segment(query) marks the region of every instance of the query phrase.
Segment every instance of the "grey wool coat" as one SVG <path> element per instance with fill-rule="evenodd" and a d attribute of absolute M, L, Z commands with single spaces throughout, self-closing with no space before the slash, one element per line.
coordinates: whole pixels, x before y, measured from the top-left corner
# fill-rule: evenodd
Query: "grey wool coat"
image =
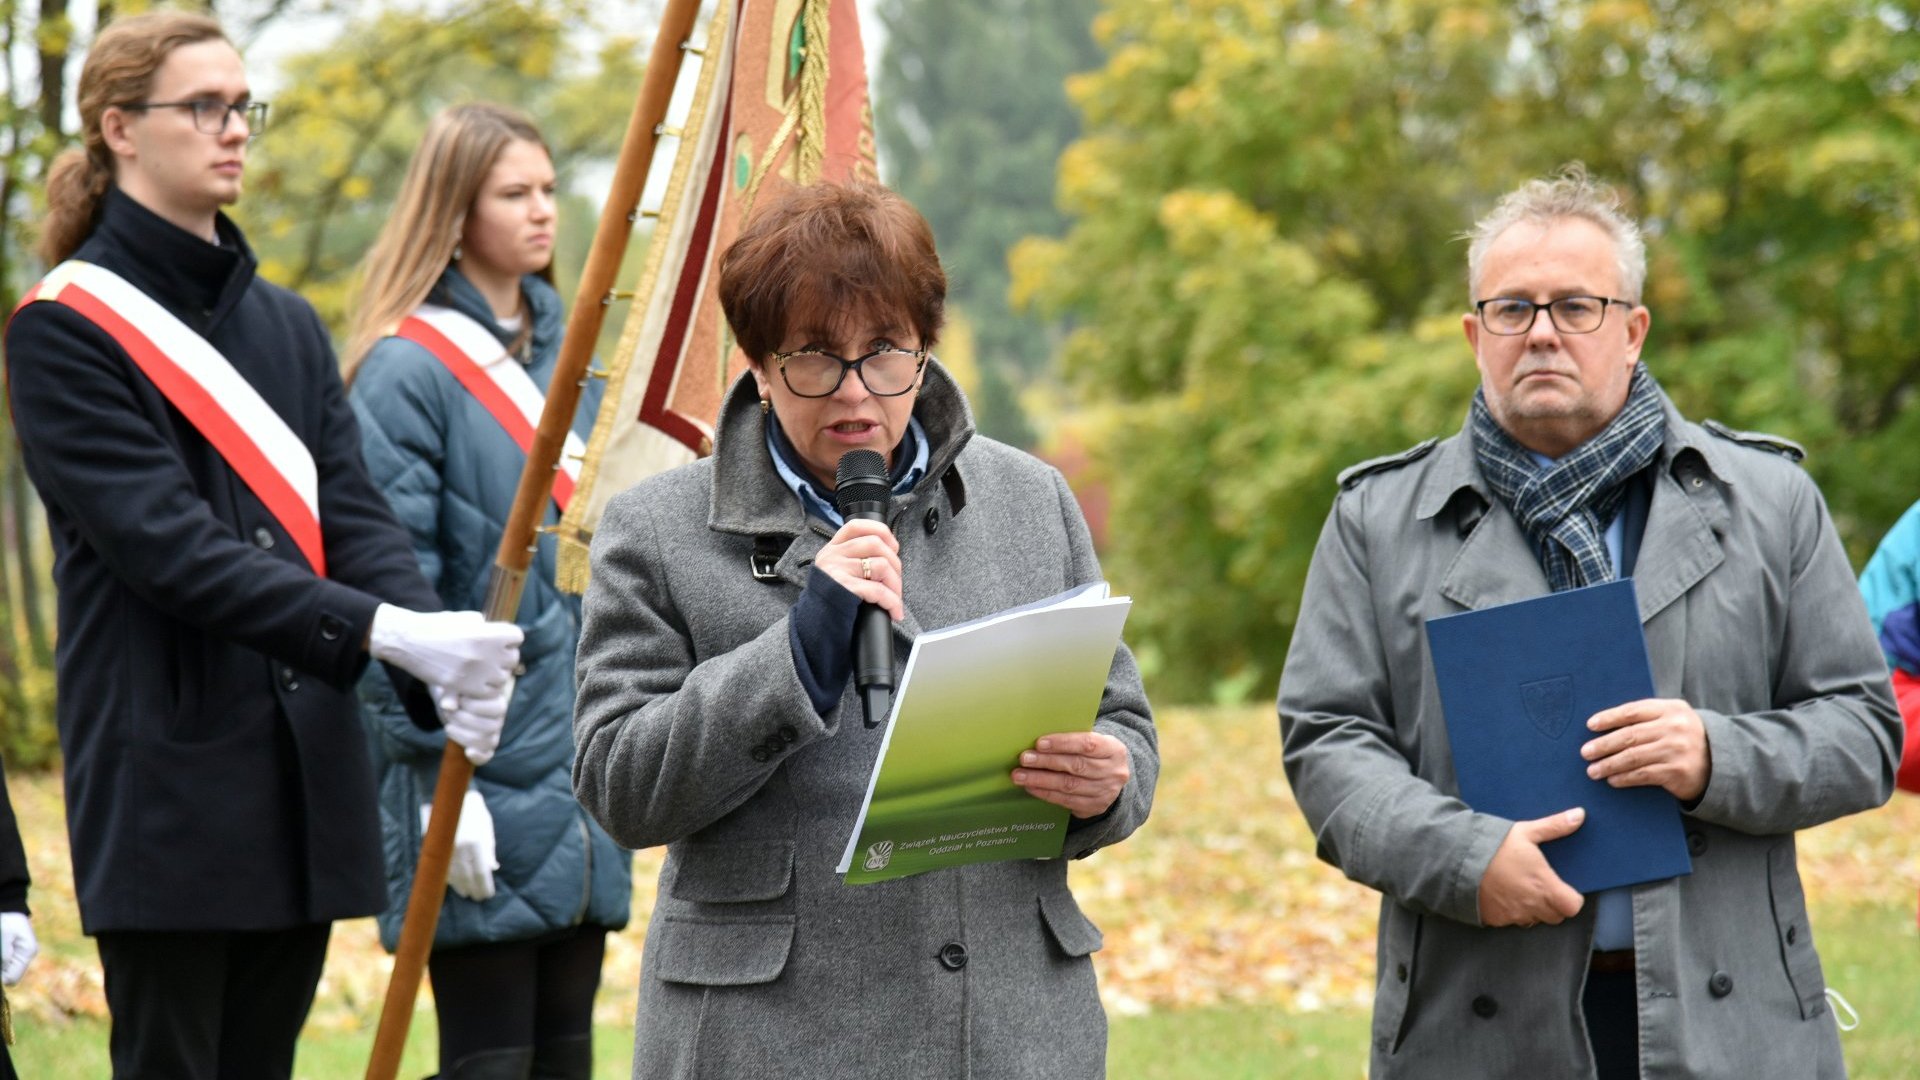
<path fill-rule="evenodd" d="M 743 377 L 724 404 L 714 457 L 653 477 L 612 500 L 595 538 L 577 672 L 575 793 L 618 843 L 669 846 L 643 956 L 633 1076 L 664 1078 L 1067 1078 L 1104 1076 L 1106 1026 L 1089 957 L 1102 939 L 1069 892 L 1065 859 L 992 863 L 851 888 L 834 872 L 863 798 L 884 729 L 866 729 L 851 686 L 827 716 L 817 715 L 795 670 L 786 617 L 831 529 L 804 514 L 771 465 L 753 382 Z M 932 445 L 928 477 L 892 502 L 891 525 L 901 545 L 906 621 L 896 628 L 896 668 L 902 668 L 915 634 L 1051 595 L 1102 576 L 1079 507 L 1058 472 L 1021 452 L 975 435 L 964 399 L 944 370 L 931 362 L 915 411 Z M 1080 858 L 1130 835 L 1147 817 L 1157 774 L 1157 740 L 1132 654 L 1117 650 L 1095 726 L 1127 745 L 1133 776 L 1108 813 L 1069 828 L 1066 855 Z M 751 572 L 757 537 L 782 550 L 770 582 Z M 1088 718 L 1061 717 L 1063 730 Z"/>
<path fill-rule="evenodd" d="M 1633 577 L 1658 695 L 1686 699 L 1704 720 L 1713 767 L 1706 792 L 1683 817 L 1693 873 L 1632 889 L 1641 1076 L 1646 1080 L 1814 1080 L 1845 1075 L 1797 868 L 1794 831 L 1882 804 L 1891 794 L 1902 733 L 1884 665 L 1850 569 L 1816 486 L 1796 464 L 1797 447 L 1686 421 L 1667 403 L 1668 428 Z M 1593 932 L 1592 904 L 1560 926 L 1491 929 L 1478 924 L 1478 883 L 1510 824 L 1460 803 L 1422 620 L 1545 594 L 1549 586 L 1520 527 L 1480 477 L 1468 432 L 1347 473 L 1318 545 L 1278 695 L 1285 767 L 1325 860 L 1382 893 L 1370 1074 L 1373 1078 L 1581 1078 L 1595 1075 L 1580 1004 Z"/>

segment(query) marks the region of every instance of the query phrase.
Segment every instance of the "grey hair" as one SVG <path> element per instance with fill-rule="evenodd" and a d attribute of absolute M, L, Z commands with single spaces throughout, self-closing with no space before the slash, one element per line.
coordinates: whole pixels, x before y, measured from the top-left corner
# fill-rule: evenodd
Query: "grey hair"
<path fill-rule="evenodd" d="M 1492 211 L 1480 219 L 1464 238 L 1470 240 L 1468 278 L 1470 293 L 1477 288 L 1487 248 L 1508 228 L 1523 221 L 1538 224 L 1573 218 L 1584 219 L 1603 229 L 1614 241 L 1622 299 L 1639 303 L 1646 278 L 1646 247 L 1640 227 L 1622 211 L 1620 197 L 1614 189 L 1591 179 L 1583 163 L 1573 162 L 1562 167 L 1552 179 L 1535 178 L 1501 198 Z"/>

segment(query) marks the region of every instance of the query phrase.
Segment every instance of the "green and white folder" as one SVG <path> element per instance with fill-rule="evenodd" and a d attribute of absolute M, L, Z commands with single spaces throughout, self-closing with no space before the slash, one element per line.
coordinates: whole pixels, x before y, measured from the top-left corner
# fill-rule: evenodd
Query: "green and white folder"
<path fill-rule="evenodd" d="M 1011 859 L 1057 857 L 1062 853 L 1069 811 L 1031 796 L 1010 779 L 1020 755 L 1044 735 L 1093 728 L 1131 599 L 1111 596 L 1101 581 L 1031 604 L 920 635 L 911 649 L 866 797 L 838 869 L 847 884 L 868 884 L 954 866 Z"/>

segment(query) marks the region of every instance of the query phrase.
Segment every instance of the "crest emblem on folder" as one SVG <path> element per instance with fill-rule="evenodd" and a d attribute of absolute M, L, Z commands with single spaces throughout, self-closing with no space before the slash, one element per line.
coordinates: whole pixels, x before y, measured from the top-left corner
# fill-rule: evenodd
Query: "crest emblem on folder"
<path fill-rule="evenodd" d="M 1520 690 L 1523 704 L 1527 715 L 1537 730 L 1547 737 L 1557 739 L 1562 735 L 1572 718 L 1572 678 L 1568 674 L 1522 684 Z"/>

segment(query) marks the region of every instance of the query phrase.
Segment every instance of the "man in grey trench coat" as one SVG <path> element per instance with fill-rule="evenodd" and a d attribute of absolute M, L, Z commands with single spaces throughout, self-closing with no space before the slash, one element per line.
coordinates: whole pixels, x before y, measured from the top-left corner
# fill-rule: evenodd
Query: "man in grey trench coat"
<path fill-rule="evenodd" d="M 1462 432 L 1346 471 L 1316 550 L 1278 695 L 1285 766 L 1322 858 L 1382 893 L 1370 1076 L 1412 1077 L 1828 1078 L 1845 1071 L 1797 869 L 1794 832 L 1880 804 L 1891 795 L 1901 733 L 1884 666 L 1841 545 L 1797 445 L 1682 418 L 1639 362 L 1651 317 L 1640 301 L 1646 258 L 1637 226 L 1577 167 L 1513 191 L 1475 229 L 1468 263 L 1474 308 L 1463 321 L 1482 379 Z M 1474 812 L 1460 801 L 1422 622 L 1618 577 L 1633 577 L 1658 696 L 1591 717 L 1580 748 L 1597 783 L 1663 787 L 1680 800 L 1692 874 L 1582 897 L 1553 874 L 1540 846 L 1581 827 L 1579 807 L 1521 823 Z"/>

